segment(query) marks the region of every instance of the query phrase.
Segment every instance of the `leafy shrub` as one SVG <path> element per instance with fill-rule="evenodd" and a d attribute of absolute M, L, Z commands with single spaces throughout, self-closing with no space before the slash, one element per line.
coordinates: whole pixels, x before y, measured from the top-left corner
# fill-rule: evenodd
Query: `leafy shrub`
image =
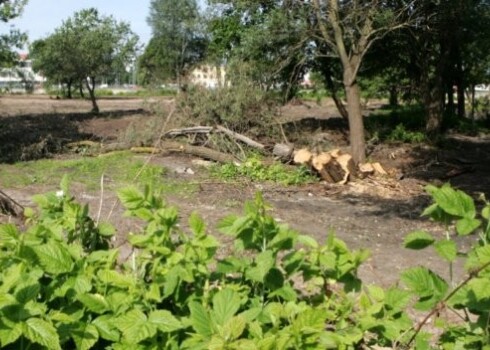
<path fill-rule="evenodd" d="M 403 124 L 398 124 L 395 129 L 390 132 L 387 138 L 390 141 L 397 141 L 407 143 L 421 143 L 427 140 L 426 136 L 423 132 L 417 131 L 410 131 L 405 128 Z"/>
<path fill-rule="evenodd" d="M 216 165 L 211 168 L 211 174 L 216 177 L 226 180 L 235 180 L 241 178 L 245 178 L 252 181 L 267 181 L 279 183 L 286 185 L 295 185 L 308 183 L 312 182 L 316 179 L 306 167 L 295 167 L 289 168 L 280 163 L 274 163 L 270 165 L 265 165 L 259 157 L 249 157 L 243 164 L 239 165 L 231 163 L 220 165 Z"/>
<path fill-rule="evenodd" d="M 410 269 L 400 276 L 406 289 L 394 286 L 385 290 L 375 286 L 364 286 L 357 275 L 358 268 L 370 255 L 364 250 L 352 251 L 331 233 L 323 245 L 276 222 L 268 213 L 268 208 L 259 193 L 253 203 L 246 204 L 244 216 L 228 216 L 218 225 L 221 232 L 234 238 L 235 246 L 231 254 L 221 259 L 216 256 L 219 241 L 206 233 L 205 223 L 194 213 L 189 219 L 190 232 L 184 232 L 178 224 L 178 212 L 146 187 L 143 193 L 134 188 L 123 189 L 119 195 L 129 215 L 145 222 L 140 232 L 132 233 L 127 238 L 134 252 L 125 264 L 117 264 L 118 249 L 107 249 L 106 243 L 114 231 L 110 225 L 95 222 L 89 218 L 87 209 L 75 203 L 68 194 L 65 181 L 61 193 L 37 197 L 39 212 L 28 211 L 28 226 L 24 232 L 10 224 L 0 226 L 0 344 L 2 348 L 21 349 L 33 348 L 122 349 L 352 349 L 380 347 L 429 349 L 431 336 L 421 331 L 427 320 L 446 308 L 464 310 L 465 323 L 443 324 L 443 333 L 436 342 L 444 349 L 485 349 L 489 339 L 488 285 L 490 276 L 489 227 L 490 206 L 487 202 L 480 219 L 470 197 L 447 186 L 440 189 L 433 187 L 427 189 L 436 202 L 423 213 L 447 225 L 455 221 L 457 235 L 468 234 L 481 226 L 483 218 L 487 224 L 481 233 L 480 244 L 467 254 L 468 278 L 454 288 L 435 273 L 423 267 Z M 457 251 L 449 235 L 440 241 L 425 232 L 414 232 L 406 238 L 405 246 L 418 250 L 433 244 L 439 256 L 451 263 L 456 259 Z M 415 308 L 431 311 L 422 323 L 414 326 L 406 311 L 412 298 L 416 299 Z"/>

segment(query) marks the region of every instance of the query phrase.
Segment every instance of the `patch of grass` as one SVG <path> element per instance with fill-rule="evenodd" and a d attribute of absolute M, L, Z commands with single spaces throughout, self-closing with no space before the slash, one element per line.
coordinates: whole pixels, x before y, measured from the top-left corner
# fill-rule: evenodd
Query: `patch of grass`
<path fill-rule="evenodd" d="M 367 133 L 372 138 L 377 139 L 382 142 L 386 141 L 391 142 L 418 143 L 426 141 L 425 128 L 425 120 L 423 107 L 418 105 L 410 105 L 408 106 L 402 106 L 394 108 L 383 108 L 376 111 L 366 118 L 365 123 Z"/>
<path fill-rule="evenodd" d="M 173 182 L 169 183 L 163 179 L 166 171 L 163 167 L 150 164 L 144 165 L 144 159 L 135 156 L 129 152 L 116 152 L 96 157 L 86 157 L 64 160 L 51 159 L 18 163 L 13 165 L 2 165 L 2 170 L 0 174 L 0 182 L 6 188 L 18 188 L 35 184 L 51 186 L 57 185 L 62 177 L 67 174 L 71 182 L 82 184 L 89 190 L 99 189 L 101 176 L 104 175 L 106 187 L 114 189 L 136 182 L 142 184 L 148 184 L 155 188 L 160 188 L 164 193 L 190 191 L 192 186 Z"/>
<path fill-rule="evenodd" d="M 280 163 L 274 163 L 271 165 L 264 165 L 259 157 L 253 156 L 239 166 L 231 163 L 220 165 L 216 165 L 211 168 L 211 174 L 215 177 L 227 181 L 243 178 L 253 181 L 262 182 L 273 182 L 285 185 L 295 185 L 311 183 L 316 181 L 316 177 L 311 174 L 307 168 L 303 167 L 288 167 Z"/>

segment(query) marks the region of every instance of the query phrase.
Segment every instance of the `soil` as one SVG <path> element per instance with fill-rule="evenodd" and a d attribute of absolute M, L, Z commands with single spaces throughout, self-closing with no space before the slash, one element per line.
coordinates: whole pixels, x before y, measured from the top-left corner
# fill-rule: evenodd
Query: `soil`
<path fill-rule="evenodd" d="M 223 242 L 222 254 L 228 252 L 232 242 L 219 234 L 215 228 L 218 221 L 229 213 L 241 213 L 244 201 L 253 199 L 255 193 L 260 190 L 271 205 L 274 217 L 304 234 L 309 234 L 322 242 L 332 230 L 352 248 L 368 248 L 373 254 L 359 272 L 365 282 L 387 286 L 397 282 L 400 271 L 409 267 L 423 264 L 447 277 L 448 265 L 440 261 L 431 250 L 411 251 L 401 247 L 406 234 L 415 230 L 427 230 L 441 237 L 445 234 L 440 227 L 419 215 L 430 201 L 423 191 L 425 184 L 449 182 L 477 197 L 481 193 L 490 196 L 490 137 L 483 135 L 475 136 L 449 135 L 446 150 L 425 145 L 385 144 L 377 145 L 370 150 L 370 159 L 380 162 L 391 173 L 390 177 L 359 180 L 344 186 L 328 185 L 320 182 L 312 185 L 286 187 L 274 184 L 238 182 L 226 183 L 209 178 L 208 170 L 195 158 L 180 155 L 152 156 L 150 161 L 170 169 L 167 176 L 196 185 L 197 190 L 168 196 L 167 201 L 179 208 L 183 223 L 192 211 L 199 212 L 208 223 L 209 231 L 217 235 Z M 39 157 L 57 156 L 70 141 L 93 140 L 107 142 L 119 140 L 129 127 L 144 125 L 155 112 L 155 104 L 168 110 L 169 100 L 120 99 L 103 99 L 99 101 L 101 113 L 96 116 L 88 112 L 91 108 L 90 101 L 58 100 L 45 97 L 5 97 L 0 98 L 0 172 L 4 163 Z M 333 104 L 305 103 L 283 107 L 281 117 L 285 133 L 290 141 L 309 144 L 319 148 L 347 147 L 346 123 L 337 116 Z M 125 236 L 130 230 L 137 231 L 139 223 L 126 218 L 113 193 L 105 193 L 102 202 L 101 214 L 118 227 L 119 233 L 114 244 L 122 247 L 122 259 L 130 253 L 125 243 Z M 32 204 L 30 198 L 36 193 L 53 189 L 33 185 L 23 188 L 4 188 L 0 188 L 25 207 Z M 100 193 L 87 191 L 79 185 L 71 189 L 79 200 L 89 203 L 94 213 L 99 210 Z M 458 238 L 459 250 L 466 251 L 476 241 L 474 237 Z M 464 272 L 459 262 L 455 268 L 456 278 L 463 278 Z"/>

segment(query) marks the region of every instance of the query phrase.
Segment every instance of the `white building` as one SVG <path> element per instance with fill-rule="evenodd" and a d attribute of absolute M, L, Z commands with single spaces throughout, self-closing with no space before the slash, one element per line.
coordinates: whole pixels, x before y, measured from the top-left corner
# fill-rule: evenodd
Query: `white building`
<path fill-rule="evenodd" d="M 30 91 L 41 88 L 46 79 L 32 70 L 32 61 L 29 59 L 27 54 L 20 54 L 18 63 L 15 67 L 9 68 L 0 68 L 0 89 L 12 92 L 23 92 Z"/>
<path fill-rule="evenodd" d="M 194 85 L 201 86 L 206 88 L 213 89 L 225 86 L 226 82 L 226 72 L 223 66 L 202 65 L 195 68 L 190 72 L 189 77 L 189 84 Z"/>

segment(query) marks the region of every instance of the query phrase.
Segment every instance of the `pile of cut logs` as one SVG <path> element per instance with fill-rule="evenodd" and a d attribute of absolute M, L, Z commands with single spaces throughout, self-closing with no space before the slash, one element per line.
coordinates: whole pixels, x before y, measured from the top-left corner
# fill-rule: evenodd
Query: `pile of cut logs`
<path fill-rule="evenodd" d="M 293 162 L 296 164 L 306 165 L 320 176 L 325 182 L 332 183 L 344 184 L 354 178 L 364 178 L 371 175 L 387 175 L 387 173 L 381 165 L 380 163 L 364 163 L 356 167 L 351 155 L 344 153 L 339 149 L 335 149 L 328 152 L 314 153 L 305 148 L 293 152 Z"/>

